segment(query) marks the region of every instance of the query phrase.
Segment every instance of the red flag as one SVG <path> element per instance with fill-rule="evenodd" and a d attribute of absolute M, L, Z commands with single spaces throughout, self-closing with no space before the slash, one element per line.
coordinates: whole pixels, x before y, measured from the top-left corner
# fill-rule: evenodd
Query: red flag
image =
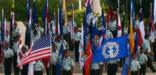
<path fill-rule="evenodd" d="M 89 39 L 86 49 L 86 60 L 84 66 L 84 71 L 85 75 L 90 75 L 90 71 L 89 73 L 90 69 L 90 65 L 92 60 L 92 56 L 91 43 Z"/>

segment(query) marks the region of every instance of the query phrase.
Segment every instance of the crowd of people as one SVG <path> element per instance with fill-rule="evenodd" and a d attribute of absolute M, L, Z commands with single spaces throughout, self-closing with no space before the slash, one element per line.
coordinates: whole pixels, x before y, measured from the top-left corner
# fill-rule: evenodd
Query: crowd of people
<path fill-rule="evenodd" d="M 51 56 L 48 66 L 44 64 L 43 60 L 39 60 L 34 62 L 33 64 L 29 64 L 21 66 L 16 65 L 20 63 L 20 59 L 27 56 L 31 44 L 26 43 L 25 45 L 21 45 L 22 40 L 21 42 L 20 36 L 21 37 L 20 29 L 18 28 L 16 23 L 14 24 L 15 26 L 12 32 L 11 31 L 12 36 L 12 40 L 9 33 L 7 30 L 7 35 L 5 36 L 4 41 L 1 41 L 2 35 L 0 39 L 1 43 L 0 46 L 3 53 L 3 57 L 4 73 L 6 75 L 11 75 L 12 71 L 12 66 L 13 64 L 13 69 L 14 75 L 28 75 L 29 71 L 32 71 L 29 69 L 33 69 L 33 74 L 36 75 L 42 75 L 46 73 L 48 75 L 73 75 L 73 71 L 74 69 L 75 63 L 81 65 L 80 67 L 83 75 L 84 70 L 83 66 L 86 58 L 85 54 L 85 50 L 82 49 L 84 48 L 79 47 L 80 43 L 81 37 L 82 36 L 80 31 L 75 22 L 74 20 L 73 22 L 72 16 L 69 16 L 69 20 L 67 24 L 65 25 L 63 23 L 63 35 L 52 34 L 52 28 L 50 28 L 50 33 L 52 37 L 52 41 Z M 151 72 L 156 73 L 156 70 L 152 62 L 156 60 L 156 38 L 152 39 L 151 38 L 149 34 L 150 29 L 151 27 L 147 24 L 150 24 L 145 22 L 145 39 L 143 39 L 143 43 L 141 47 L 139 47 L 137 52 L 136 54 L 132 56 L 132 59 L 130 63 L 130 67 L 131 75 L 145 75 L 147 70 L 146 68 L 148 67 L 153 71 Z M 104 67 L 107 71 L 107 75 L 116 75 L 117 72 L 119 67 L 118 64 L 122 64 L 120 65 L 122 66 L 124 62 L 122 61 L 125 59 L 115 59 L 107 62 L 93 63 L 89 64 L 91 65 L 90 70 L 90 75 L 102 75 Z M 117 32 L 116 28 L 117 24 L 117 20 L 114 18 L 112 18 L 109 23 L 107 23 L 106 35 L 107 39 L 112 38 L 116 38 L 117 36 Z M 40 37 L 44 36 L 43 33 L 42 27 L 36 23 L 32 25 L 32 29 L 30 34 L 32 46 Z M 93 41 L 96 49 L 97 46 L 98 47 L 101 35 L 96 34 L 95 38 Z M 63 49 L 63 53 L 60 58 L 60 49 Z M 72 33 L 71 31 L 71 27 L 70 29 L 71 23 L 74 29 Z M 124 34 L 128 34 L 128 29 L 122 33 Z M 138 20 L 136 17 L 136 28 L 138 24 L 137 22 Z M 134 33 L 136 33 L 136 29 L 134 26 Z M 30 67 L 30 65 L 32 65 L 35 67 Z M 156 30 L 155 32 L 155 38 L 156 36 Z M 76 56 L 71 56 L 73 54 Z M 28 41 L 27 39 L 26 42 Z"/>

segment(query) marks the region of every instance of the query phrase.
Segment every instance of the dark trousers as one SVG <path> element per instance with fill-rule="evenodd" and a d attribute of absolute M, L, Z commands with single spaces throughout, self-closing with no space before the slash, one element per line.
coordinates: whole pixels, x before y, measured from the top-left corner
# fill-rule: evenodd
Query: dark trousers
<path fill-rule="evenodd" d="M 56 65 L 52 65 L 52 75 L 56 75 Z"/>
<path fill-rule="evenodd" d="M 131 71 L 131 75 L 138 75 L 138 71 Z"/>
<path fill-rule="evenodd" d="M 17 55 L 18 54 L 14 53 L 13 64 L 14 71 L 14 75 L 19 75 L 19 70 L 20 70 L 17 66 Z"/>
<path fill-rule="evenodd" d="M 107 71 L 107 75 L 116 75 L 117 69 L 118 68 L 117 64 L 108 64 Z"/>
<path fill-rule="evenodd" d="M 22 70 L 21 71 L 21 75 L 28 75 L 28 66 L 30 65 L 27 64 L 25 65 L 24 65 Z"/>
<path fill-rule="evenodd" d="M 79 41 L 75 41 L 75 62 L 78 62 L 79 60 Z"/>
<path fill-rule="evenodd" d="M 154 57 L 154 61 L 156 61 L 156 40 L 155 38 L 155 43 L 152 44 L 153 48 Z"/>
<path fill-rule="evenodd" d="M 62 75 L 72 75 L 72 73 L 69 69 L 69 71 L 63 70 L 62 74 L 63 73 Z"/>
<path fill-rule="evenodd" d="M 141 64 L 140 75 L 146 75 L 146 64 Z"/>
<path fill-rule="evenodd" d="M 11 75 L 11 68 L 12 58 L 11 57 L 9 58 L 5 58 L 4 63 L 4 71 L 5 75 Z"/>
<path fill-rule="evenodd" d="M 91 75 L 100 75 L 100 69 L 94 70 L 91 69 L 90 74 Z"/>
<path fill-rule="evenodd" d="M 43 72 L 41 71 L 34 71 L 34 75 L 43 75 Z"/>
<path fill-rule="evenodd" d="M 156 71 L 152 63 L 152 59 L 148 56 L 147 55 L 148 61 L 147 62 L 147 66 L 153 71 L 151 72 L 156 72 Z"/>

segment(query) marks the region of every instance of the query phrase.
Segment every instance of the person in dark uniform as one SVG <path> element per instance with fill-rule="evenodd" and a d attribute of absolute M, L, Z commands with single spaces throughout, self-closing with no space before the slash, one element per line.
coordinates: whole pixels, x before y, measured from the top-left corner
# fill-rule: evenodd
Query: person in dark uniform
<path fill-rule="evenodd" d="M 73 71 L 74 61 L 73 60 L 69 55 L 69 51 L 67 50 L 65 50 L 63 55 L 62 66 L 62 72 L 63 70 L 62 75 L 72 75 Z"/>
<path fill-rule="evenodd" d="M 4 58 L 4 71 L 5 75 L 11 75 L 11 70 L 12 58 L 14 54 L 13 55 L 13 50 L 9 48 L 9 43 L 7 42 L 5 42 L 4 49 L 3 48 Z"/>

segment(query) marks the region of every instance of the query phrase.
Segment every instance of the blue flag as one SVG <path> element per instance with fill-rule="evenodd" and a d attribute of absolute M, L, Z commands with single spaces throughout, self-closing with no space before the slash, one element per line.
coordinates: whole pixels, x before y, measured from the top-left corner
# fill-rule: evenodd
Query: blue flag
<path fill-rule="evenodd" d="M 33 23 L 37 23 L 37 4 L 36 0 L 34 0 L 34 5 L 33 10 L 33 14 L 32 19 L 33 17 Z"/>
<path fill-rule="evenodd" d="M 29 19 L 30 13 L 29 14 L 30 8 L 30 0 L 26 0 L 26 11 L 27 19 Z"/>
<path fill-rule="evenodd" d="M 118 38 L 110 39 L 106 40 L 103 44 L 96 49 L 96 51 L 94 51 L 93 56 L 93 63 L 101 62 L 106 61 L 108 61 L 114 59 L 119 59 L 127 56 L 128 54 L 127 44 L 128 42 L 127 37 L 129 36 L 126 35 Z"/>

